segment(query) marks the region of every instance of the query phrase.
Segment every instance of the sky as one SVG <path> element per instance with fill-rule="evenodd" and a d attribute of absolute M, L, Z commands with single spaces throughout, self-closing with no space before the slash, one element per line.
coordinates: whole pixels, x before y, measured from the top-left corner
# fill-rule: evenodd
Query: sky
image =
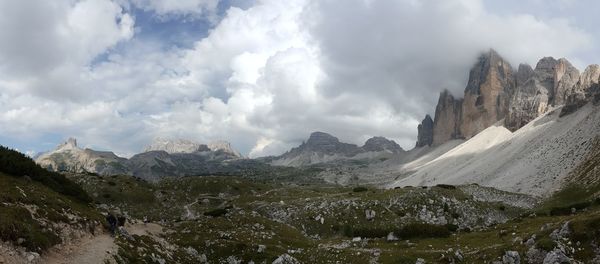
<path fill-rule="evenodd" d="M 439 93 L 445 88 L 462 97 L 469 70 L 480 53 L 493 48 L 515 67 L 520 63 L 534 65 L 542 56 L 565 57 L 581 70 L 590 64 L 600 62 L 600 31 L 596 11 L 600 9 L 600 2 L 591 0 L 462 0 L 452 1 L 418 0 L 53 0 L 0 1 L 0 144 L 31 154 L 50 150 L 69 137 L 76 137 L 81 146 L 101 150 L 111 150 L 125 158 L 139 152 L 155 138 L 182 138 L 203 142 L 226 140 L 245 155 L 252 157 L 280 154 L 301 143 L 314 131 L 328 132 L 346 142 L 362 145 L 369 137 L 383 136 L 394 140 L 407 150 L 414 147 L 418 124 L 427 113 L 433 116 Z"/>

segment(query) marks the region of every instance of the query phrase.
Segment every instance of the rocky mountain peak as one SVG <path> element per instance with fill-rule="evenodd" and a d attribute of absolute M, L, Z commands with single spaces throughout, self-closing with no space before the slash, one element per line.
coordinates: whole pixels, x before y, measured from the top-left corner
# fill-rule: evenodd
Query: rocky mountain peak
<path fill-rule="evenodd" d="M 309 138 L 306 142 L 307 145 L 311 145 L 313 146 L 339 143 L 339 139 L 327 133 L 317 131 L 310 134 Z"/>
<path fill-rule="evenodd" d="M 230 154 L 237 157 L 242 157 L 242 155 L 232 147 L 230 142 L 221 140 L 217 140 L 219 141 L 214 141 L 206 145 L 210 150 L 215 151 L 222 151 L 228 154 Z"/>
<path fill-rule="evenodd" d="M 164 151 L 171 154 L 174 153 L 191 153 L 196 152 L 200 148 L 200 144 L 191 140 L 181 139 L 168 139 L 159 137 L 154 139 L 151 144 L 146 147 L 143 152 L 156 151 Z"/>
<path fill-rule="evenodd" d="M 416 147 L 430 146 L 433 142 L 433 136 L 434 122 L 430 116 L 431 115 L 426 115 L 426 116 L 418 126 L 418 137 L 416 145 Z"/>
<path fill-rule="evenodd" d="M 480 56 L 478 61 L 471 70 L 469 76 L 469 80 L 465 91 L 462 109 L 462 120 L 460 128 L 460 133 L 468 139 L 503 118 L 508 112 L 509 95 L 512 91 L 514 87 L 513 74 L 512 66 L 506 61 L 494 50 L 490 50 Z"/>
<path fill-rule="evenodd" d="M 221 151 L 227 154 L 237 157 L 243 157 L 240 153 L 233 149 L 230 143 L 226 141 L 216 141 L 206 144 L 202 144 L 192 140 L 184 139 L 177 139 L 155 138 L 152 143 L 145 148 L 143 152 L 156 151 L 164 151 L 170 154 L 177 153 L 190 153 L 210 151 Z"/>
<path fill-rule="evenodd" d="M 512 74 L 512 68 L 509 63 L 504 60 L 495 50 L 491 49 L 489 51 L 481 54 L 476 62 L 470 70 L 468 83 L 464 93 L 470 93 L 478 95 L 482 93 L 481 89 L 483 84 L 494 80 L 490 77 L 494 77 L 501 81 L 504 81 L 508 75 Z"/>
<path fill-rule="evenodd" d="M 443 90 L 440 94 L 437 106 L 436 105 L 435 117 L 433 127 L 433 145 L 438 145 L 452 139 L 461 138 L 462 136 L 460 131 L 460 127 L 462 119 L 462 111 L 463 99 L 457 99 L 447 90 Z"/>
<path fill-rule="evenodd" d="M 392 153 L 399 153 L 404 151 L 395 141 L 387 139 L 388 138 L 382 137 L 372 137 L 366 141 L 362 149 L 366 151 L 378 152 L 382 151 L 386 151 Z"/>
<path fill-rule="evenodd" d="M 523 85 L 532 78 L 535 74 L 535 72 L 533 68 L 528 64 L 520 64 L 518 70 L 515 75 L 516 86 L 521 86 Z"/>
<path fill-rule="evenodd" d="M 74 138 L 70 137 L 63 143 L 59 145 L 58 144 L 57 150 L 68 150 L 79 149 L 77 144 L 77 140 Z"/>
<path fill-rule="evenodd" d="M 587 67 L 586 68 L 582 74 L 580 80 L 579 86 L 584 87 L 589 87 L 593 84 L 599 82 L 600 78 L 600 66 L 596 64 L 592 64 Z"/>

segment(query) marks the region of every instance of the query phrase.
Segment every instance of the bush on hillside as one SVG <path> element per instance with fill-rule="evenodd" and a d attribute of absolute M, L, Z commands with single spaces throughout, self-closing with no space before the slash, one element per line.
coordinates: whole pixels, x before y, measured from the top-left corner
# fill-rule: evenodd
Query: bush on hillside
<path fill-rule="evenodd" d="M 21 153 L 3 146 L 0 146 L 0 172 L 16 177 L 23 177 L 27 176 L 33 180 L 41 183 L 51 189 L 61 194 L 72 197 L 82 202 L 88 203 L 92 201 L 88 194 L 79 186 L 62 175 L 58 173 L 49 171 L 36 164 L 32 159 Z"/>
<path fill-rule="evenodd" d="M 360 186 L 358 187 L 353 188 L 353 192 L 363 192 L 368 191 L 368 188 Z"/>
<path fill-rule="evenodd" d="M 590 202 L 580 202 L 582 203 L 577 203 L 565 206 L 559 207 L 555 207 L 551 208 L 550 213 L 551 216 L 569 215 L 573 213 L 572 210 L 574 209 L 577 211 L 584 209 L 592 205 L 592 203 Z"/>
<path fill-rule="evenodd" d="M 397 236 L 403 239 L 414 238 L 425 238 L 446 237 L 450 236 L 451 232 L 449 229 L 454 227 L 449 226 L 429 224 L 423 223 L 412 223 L 407 225 L 406 225 L 394 232 Z"/>

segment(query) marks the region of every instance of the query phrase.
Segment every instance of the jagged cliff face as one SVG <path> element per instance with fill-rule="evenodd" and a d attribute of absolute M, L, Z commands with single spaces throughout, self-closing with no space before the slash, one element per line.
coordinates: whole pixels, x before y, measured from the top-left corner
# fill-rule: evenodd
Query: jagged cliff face
<path fill-rule="evenodd" d="M 460 131 L 460 129 L 462 118 L 462 109 L 463 99 L 455 99 L 453 95 L 448 90 L 444 90 L 440 95 L 435 113 L 435 118 L 433 124 L 433 136 L 432 145 L 438 145 L 450 140 L 463 137 Z"/>
<path fill-rule="evenodd" d="M 599 65 L 591 65 L 581 74 L 570 62 L 563 58 L 557 60 L 551 57 L 542 58 L 534 69 L 529 65 L 521 64 L 515 73 L 510 64 L 494 51 L 490 50 L 479 57 L 477 62 L 470 71 L 469 80 L 464 93 L 464 99 L 456 99 L 447 91 L 443 91 L 440 95 L 433 122 L 433 145 L 438 145 L 453 139 L 472 137 L 484 129 L 502 120 L 505 127 L 515 131 L 546 112 L 553 106 L 567 105 L 562 113 L 566 114 L 575 110 L 596 97 L 595 87 L 599 87 L 600 69 Z M 418 145 L 422 142 L 419 138 Z"/>
<path fill-rule="evenodd" d="M 554 90 L 553 105 L 561 105 L 565 104 L 570 90 L 578 83 L 580 76 L 580 72 L 565 59 L 561 58 L 555 67 L 554 84 L 555 82 Z"/>
<path fill-rule="evenodd" d="M 547 111 L 550 106 L 554 106 L 565 104 L 567 95 L 578 81 L 580 72 L 565 59 L 561 59 L 557 60 L 551 57 L 546 57 L 541 59 L 533 70 L 527 65 L 521 65 L 517 74 L 515 91 L 510 101 L 510 105 L 508 117 L 505 121 L 507 128 L 512 130 L 516 130 Z"/>
<path fill-rule="evenodd" d="M 417 141 L 416 146 L 417 147 L 431 146 L 433 142 L 433 129 L 434 125 L 433 121 L 429 115 L 426 115 L 426 116 L 419 125 L 418 128 L 418 137 Z"/>
<path fill-rule="evenodd" d="M 567 90 L 565 97 L 565 105 L 561 111 L 561 116 L 569 114 L 575 111 L 590 101 L 593 101 L 596 105 L 600 100 L 600 67 L 594 64 L 587 67 L 583 74 L 581 75 L 579 81 L 571 89 Z"/>
<path fill-rule="evenodd" d="M 511 65 L 507 62 L 494 51 L 490 50 L 489 52 L 481 56 L 470 72 L 468 85 L 467 85 L 462 106 L 462 117 L 460 129 L 462 135 L 468 139 L 503 118 L 508 112 L 508 102 L 509 96 L 512 92 L 514 85 L 512 69 Z"/>

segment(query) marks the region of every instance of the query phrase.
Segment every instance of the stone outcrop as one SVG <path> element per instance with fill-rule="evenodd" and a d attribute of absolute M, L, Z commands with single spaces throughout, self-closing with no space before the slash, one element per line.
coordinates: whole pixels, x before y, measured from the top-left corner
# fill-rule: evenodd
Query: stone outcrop
<path fill-rule="evenodd" d="M 469 80 L 465 92 L 462 108 L 462 117 L 460 129 L 461 133 L 464 137 L 469 138 L 495 123 L 499 120 L 504 118 L 508 111 L 509 96 L 512 92 L 514 85 L 512 68 L 510 64 L 497 54 L 494 50 L 491 50 L 480 56 L 478 61 L 471 70 L 469 76 Z"/>
<path fill-rule="evenodd" d="M 463 138 L 460 130 L 460 126 L 462 119 L 462 99 L 455 99 L 453 95 L 448 90 L 444 90 L 440 95 L 436 108 L 433 126 L 433 138 L 432 145 L 438 145 L 452 139 Z"/>
<path fill-rule="evenodd" d="M 417 139 L 416 146 L 417 147 L 431 146 L 433 142 L 433 133 L 434 123 L 432 119 L 429 115 L 426 115 L 426 116 L 418 126 L 418 135 Z"/>

